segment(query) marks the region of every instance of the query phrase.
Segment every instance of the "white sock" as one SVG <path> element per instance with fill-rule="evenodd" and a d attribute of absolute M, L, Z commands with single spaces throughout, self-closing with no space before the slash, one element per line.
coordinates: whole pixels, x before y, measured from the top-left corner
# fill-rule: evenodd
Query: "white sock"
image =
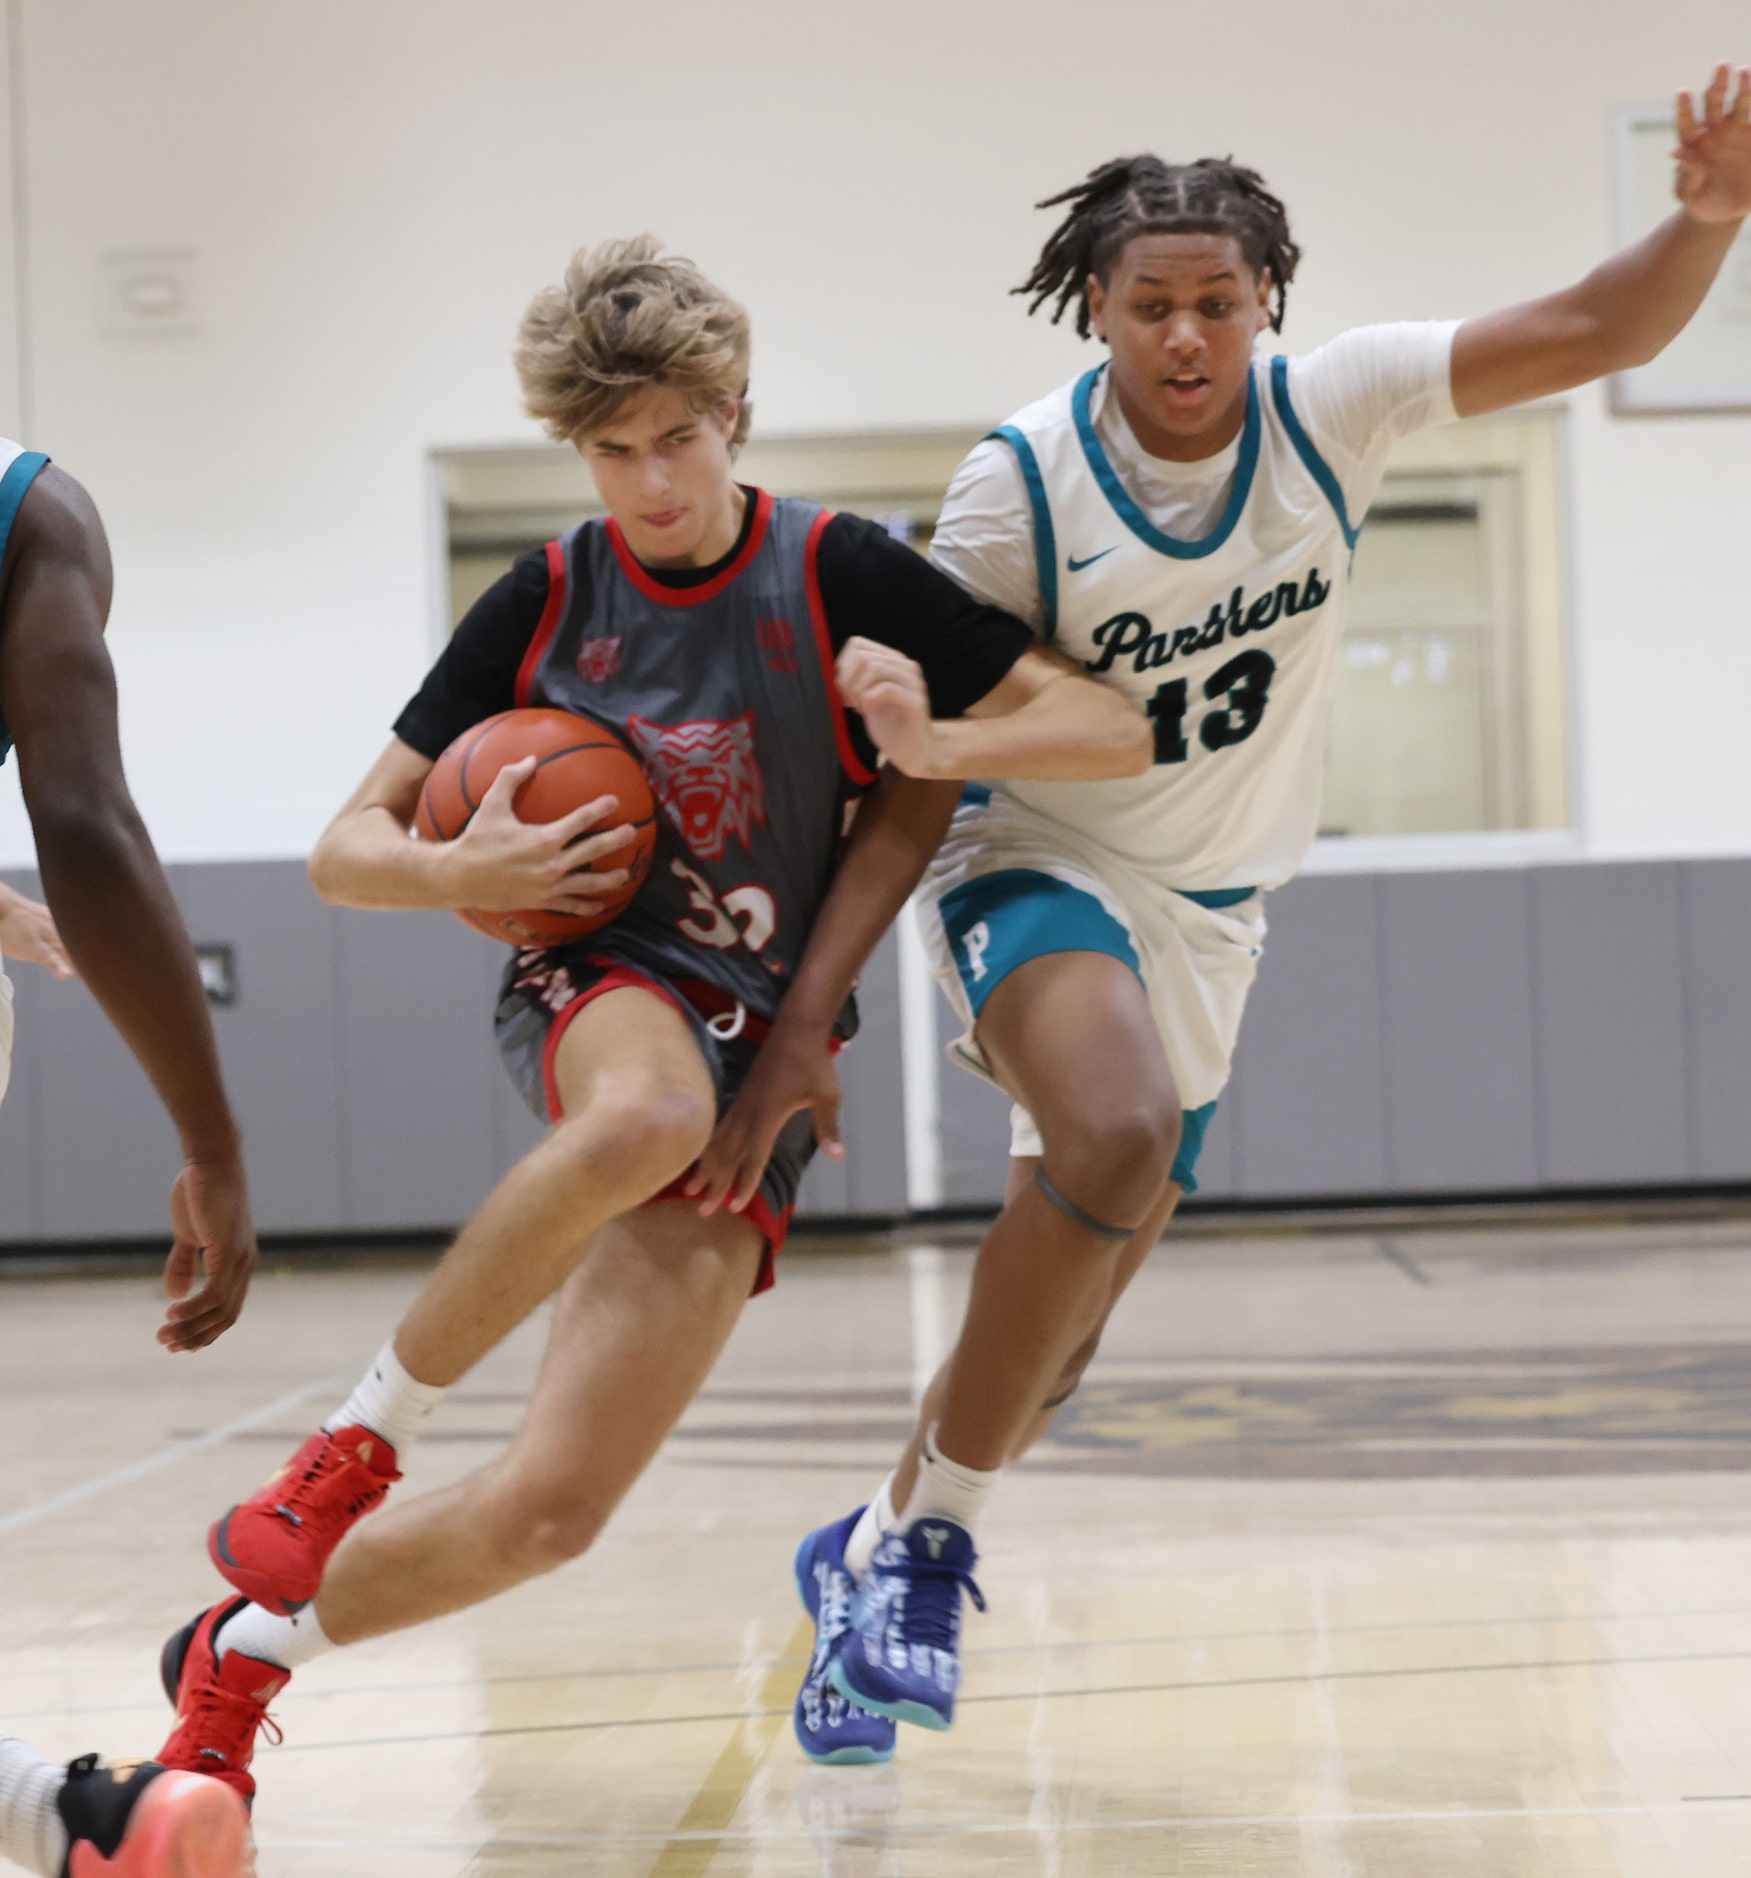
<path fill-rule="evenodd" d="M 43 1758 L 16 1738 L 0 1734 L 0 1860 L 9 1860 L 44 1878 L 57 1878 L 68 1855 L 68 1838 L 56 1802 L 66 1778 L 65 1766 Z"/>
<path fill-rule="evenodd" d="M 971 1533 L 974 1528 L 985 1497 L 1000 1475 L 1001 1469 L 982 1471 L 969 1468 L 943 1455 L 937 1444 L 937 1430 L 934 1423 L 927 1432 L 924 1450 L 914 1487 L 898 1524 L 906 1528 L 926 1515 L 953 1520 Z"/>
<path fill-rule="evenodd" d="M 860 1517 L 846 1543 L 844 1554 L 846 1567 L 854 1579 L 860 1581 L 869 1570 L 875 1550 L 886 1533 L 896 1528 L 898 1520 L 892 1496 L 895 1475 L 890 1474 Z"/>
<path fill-rule="evenodd" d="M 392 1340 L 386 1344 L 348 1400 L 323 1426 L 330 1432 L 348 1425 L 366 1426 L 393 1446 L 399 1462 L 446 1391 L 444 1387 L 418 1383 L 400 1362 Z"/>
<path fill-rule="evenodd" d="M 219 1659 L 235 1650 L 291 1672 L 336 1647 L 324 1632 L 313 1603 L 292 1617 L 279 1616 L 251 1603 L 219 1628 L 215 1641 Z"/>

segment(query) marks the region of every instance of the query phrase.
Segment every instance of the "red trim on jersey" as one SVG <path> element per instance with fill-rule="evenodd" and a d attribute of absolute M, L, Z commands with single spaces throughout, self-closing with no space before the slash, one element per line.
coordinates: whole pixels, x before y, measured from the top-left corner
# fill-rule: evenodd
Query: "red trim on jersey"
<path fill-rule="evenodd" d="M 763 545 L 775 499 L 766 491 L 756 489 L 754 519 L 746 541 L 732 563 L 710 581 L 698 586 L 673 587 L 662 584 L 647 571 L 632 553 L 617 522 L 609 516 L 606 526 L 609 540 L 623 573 L 643 595 L 665 606 L 692 607 L 718 596 L 745 571 Z"/>
<path fill-rule="evenodd" d="M 819 543 L 826 527 L 835 516 L 824 509 L 811 526 L 805 549 L 805 573 L 809 612 L 816 640 L 823 678 L 828 694 L 836 741 L 843 769 L 856 785 L 865 787 L 875 782 L 875 774 L 861 763 L 851 742 L 844 705 L 836 680 L 835 655 L 819 582 L 818 559 Z"/>
<path fill-rule="evenodd" d="M 536 671 L 552 640 L 563 612 L 567 593 L 568 577 L 564 546 L 557 540 L 546 544 L 548 575 L 548 594 L 542 613 L 518 671 L 513 694 L 517 707 L 528 706 Z"/>

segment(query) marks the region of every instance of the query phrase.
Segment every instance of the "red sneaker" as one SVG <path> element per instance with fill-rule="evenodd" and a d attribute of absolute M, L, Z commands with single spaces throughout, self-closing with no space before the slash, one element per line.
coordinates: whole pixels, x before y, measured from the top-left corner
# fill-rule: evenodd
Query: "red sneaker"
<path fill-rule="evenodd" d="M 316 1597 L 330 1554 L 357 1520 L 378 1506 L 399 1478 L 394 1447 L 370 1430 L 357 1425 L 316 1433 L 257 1493 L 219 1520 L 209 1532 L 209 1553 L 220 1574 L 240 1593 L 277 1615 L 294 1615 Z"/>
<path fill-rule="evenodd" d="M 276 1745 L 281 1735 L 266 1706 L 290 1681 L 290 1671 L 234 1650 L 219 1660 L 213 1643 L 217 1630 L 249 1602 L 241 1598 L 210 1608 L 168 1641 L 161 1656 L 162 1683 L 178 1714 L 178 1724 L 155 1758 L 166 1769 L 208 1775 L 232 1789 L 247 1803 L 253 1800 L 256 1785 L 249 1770 L 258 1728 Z"/>
<path fill-rule="evenodd" d="M 238 1794 L 220 1781 L 197 1774 L 171 1771 L 149 1762 L 126 1768 L 102 1768 L 94 1755 L 72 1763 L 57 1803 L 70 1843 L 60 1878 L 239 1878 L 250 1869 L 248 1813 Z"/>

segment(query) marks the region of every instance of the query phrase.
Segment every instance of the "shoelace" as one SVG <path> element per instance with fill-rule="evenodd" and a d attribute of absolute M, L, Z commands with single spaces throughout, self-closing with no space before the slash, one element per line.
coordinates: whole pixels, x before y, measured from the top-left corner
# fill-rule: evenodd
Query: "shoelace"
<path fill-rule="evenodd" d="M 950 1586 L 964 1590 L 980 1613 L 988 1609 L 983 1594 L 969 1571 L 957 1566 L 908 1559 L 885 1568 L 888 1575 L 905 1579 L 935 1595 L 907 1596 L 903 1623 L 907 1641 L 952 1651 L 958 1642 L 959 1616 L 959 1595 L 947 1594 Z"/>
<path fill-rule="evenodd" d="M 331 1445 L 299 1476 L 286 1501 L 275 1505 L 273 1512 L 298 1528 L 304 1527 L 306 1511 L 320 1518 L 339 1513 L 351 1519 L 371 1507 L 385 1495 L 391 1482 L 353 1458 L 339 1458 Z M 362 1487 L 355 1476 L 363 1474 L 370 1484 Z"/>
<path fill-rule="evenodd" d="M 195 1695 L 187 1725 L 213 1722 L 221 1742 L 217 1747 L 202 1739 L 198 1751 L 203 1758 L 214 1759 L 229 1769 L 240 1759 L 248 1760 L 247 1751 L 258 1728 L 270 1746 L 281 1745 L 284 1732 L 263 1704 L 253 1698 L 210 1684 Z"/>

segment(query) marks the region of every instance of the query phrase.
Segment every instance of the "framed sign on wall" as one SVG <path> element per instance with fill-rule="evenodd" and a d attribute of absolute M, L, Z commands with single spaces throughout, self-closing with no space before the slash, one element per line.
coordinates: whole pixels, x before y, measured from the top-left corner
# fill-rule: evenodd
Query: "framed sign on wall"
<path fill-rule="evenodd" d="M 1746 223 L 1711 292 L 1689 327 L 1653 363 L 1611 378 L 1611 407 L 1619 414 L 1680 413 L 1751 410 L 1751 223 Z M 1617 229 L 1624 245 L 1644 236 L 1675 210 L 1672 151 L 1678 134 L 1671 105 L 1627 109 L 1618 114 L 1615 127 Z"/>

